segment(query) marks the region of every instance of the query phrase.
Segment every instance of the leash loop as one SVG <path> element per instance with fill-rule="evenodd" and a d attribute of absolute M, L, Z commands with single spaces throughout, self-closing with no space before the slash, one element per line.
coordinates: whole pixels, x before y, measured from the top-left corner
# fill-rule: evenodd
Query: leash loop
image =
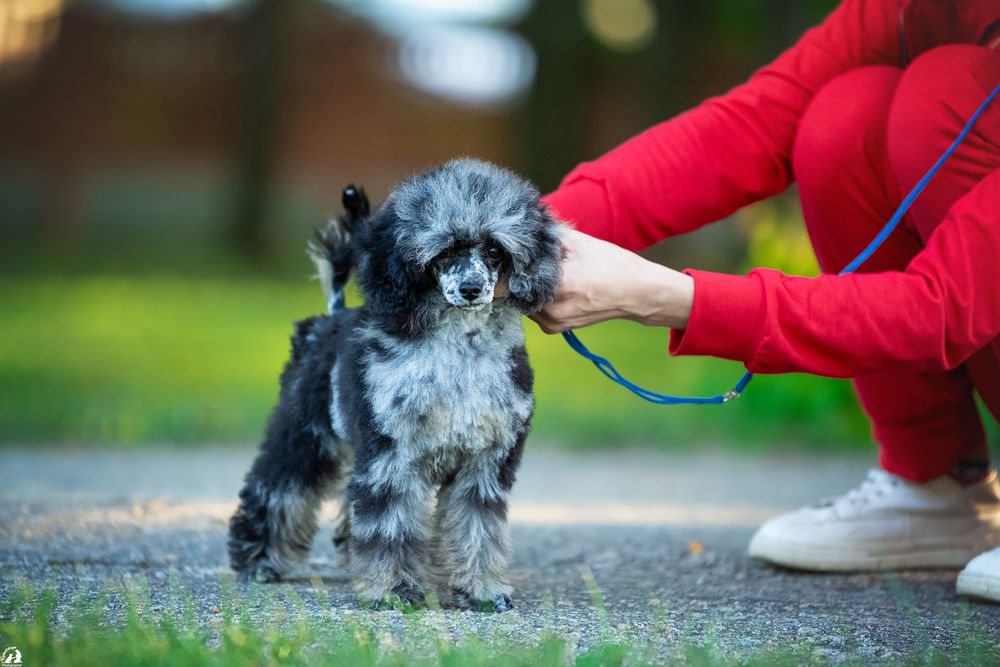
<path fill-rule="evenodd" d="M 644 400 L 658 405 L 697 405 L 724 404 L 740 396 L 755 375 L 747 371 L 731 389 L 724 393 L 709 397 L 677 396 L 655 392 L 637 385 L 627 379 L 605 358 L 590 351 L 573 331 L 569 330 L 561 334 L 572 349 L 595 365 L 602 374 Z M 975 111 L 953 142 L 910 191 L 885 225 L 866 247 L 838 274 L 842 276 L 853 273 L 865 263 L 886 240 L 896 228 L 913 203 L 970 132 L 978 119 L 1000 91 L 999 84 Z"/>

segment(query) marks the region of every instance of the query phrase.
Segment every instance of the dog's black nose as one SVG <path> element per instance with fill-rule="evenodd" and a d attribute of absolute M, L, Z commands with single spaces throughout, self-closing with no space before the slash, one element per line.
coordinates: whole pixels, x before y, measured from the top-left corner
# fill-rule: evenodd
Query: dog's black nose
<path fill-rule="evenodd" d="M 466 300 L 471 301 L 477 298 L 480 294 L 482 290 L 481 285 L 470 282 L 465 282 L 458 287 L 461 294 Z"/>

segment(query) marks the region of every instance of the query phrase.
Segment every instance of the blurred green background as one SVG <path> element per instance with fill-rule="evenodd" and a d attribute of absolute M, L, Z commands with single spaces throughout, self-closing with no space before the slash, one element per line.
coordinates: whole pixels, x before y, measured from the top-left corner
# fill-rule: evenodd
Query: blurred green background
<path fill-rule="evenodd" d="M 348 181 L 363 184 L 376 201 L 405 175 L 461 153 L 498 161 L 528 175 L 547 191 L 576 163 L 597 155 L 637 132 L 735 84 L 787 47 L 834 5 L 833 0 L 480 0 L 78 0 L 3 0 L 0 20 L 0 443 L 145 444 L 251 443 L 258 437 L 274 399 L 292 321 L 321 311 L 324 303 L 302 250 L 309 231 L 339 211 L 339 192 Z M 561 341 L 526 323 L 539 394 L 534 440 L 572 447 L 759 448 L 865 448 L 868 430 L 846 382 L 800 376 L 759 377 L 745 397 L 726 406 L 666 408 L 648 405 L 607 381 Z M 816 272 L 793 192 L 742 211 L 731 219 L 649 250 L 648 256 L 671 265 L 737 271 L 761 265 L 809 275 Z M 734 364 L 700 359 L 668 360 L 666 331 L 613 322 L 579 333 L 592 349 L 610 357 L 628 377 L 651 388 L 678 393 L 716 393 L 730 387 L 743 370 Z"/>

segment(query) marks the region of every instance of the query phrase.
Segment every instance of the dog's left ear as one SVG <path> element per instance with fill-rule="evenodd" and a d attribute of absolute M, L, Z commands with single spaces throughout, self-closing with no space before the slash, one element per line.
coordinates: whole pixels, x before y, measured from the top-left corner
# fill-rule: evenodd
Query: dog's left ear
<path fill-rule="evenodd" d="M 528 243 L 527 260 L 512 259 L 513 265 L 507 279 L 508 291 L 507 301 L 525 314 L 530 314 L 539 310 L 554 299 L 561 277 L 561 247 L 559 237 L 560 226 L 542 203 L 537 203 L 526 216 Z"/>

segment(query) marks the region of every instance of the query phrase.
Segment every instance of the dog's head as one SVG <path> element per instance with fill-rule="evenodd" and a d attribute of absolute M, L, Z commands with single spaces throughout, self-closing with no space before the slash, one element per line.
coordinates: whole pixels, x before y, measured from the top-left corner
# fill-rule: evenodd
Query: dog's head
<path fill-rule="evenodd" d="M 415 326 L 429 315 L 450 308 L 478 311 L 492 302 L 498 282 L 507 282 L 507 302 L 526 314 L 538 310 L 553 298 L 560 277 L 558 226 L 539 201 L 538 189 L 509 171 L 474 159 L 459 159 L 412 177 L 398 186 L 366 222 L 359 240 L 359 281 L 370 308 L 379 313 L 403 315 Z"/>

